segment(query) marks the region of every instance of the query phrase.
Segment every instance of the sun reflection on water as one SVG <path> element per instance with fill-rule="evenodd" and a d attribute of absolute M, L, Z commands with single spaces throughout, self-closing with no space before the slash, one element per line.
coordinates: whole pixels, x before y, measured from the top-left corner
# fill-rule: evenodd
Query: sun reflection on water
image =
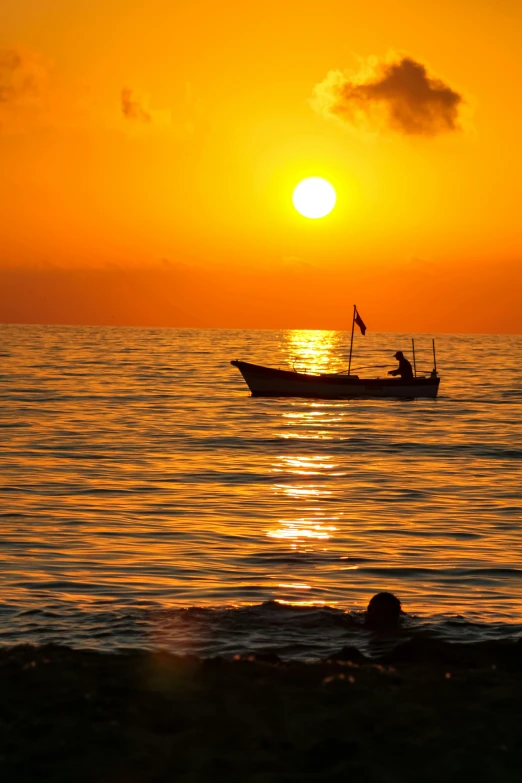
<path fill-rule="evenodd" d="M 341 357 L 343 345 L 343 337 L 342 333 L 335 331 L 291 330 L 284 333 L 282 349 L 296 370 L 309 373 L 339 372 L 346 371 L 346 364 Z"/>
<path fill-rule="evenodd" d="M 324 561 L 333 545 L 332 558 L 338 560 L 334 541 L 344 512 L 337 511 L 331 481 L 346 475 L 345 466 L 325 452 L 318 442 L 335 439 L 348 416 L 348 409 L 344 406 L 316 400 L 294 400 L 281 411 L 281 428 L 277 435 L 284 441 L 306 442 L 308 452 L 311 442 L 317 441 L 318 453 L 293 453 L 279 456 L 271 471 L 278 476 L 273 485 L 274 494 L 278 497 L 278 504 L 286 507 L 285 515 L 277 519 L 277 523 L 265 531 L 268 538 L 279 541 L 304 558 L 293 568 L 288 565 L 276 589 L 276 600 L 297 606 L 325 604 L 323 598 L 313 594 L 321 591 L 316 559 L 319 554 Z M 345 337 L 339 332 L 293 330 L 285 333 L 281 347 L 289 362 L 297 371 L 311 373 L 346 372 L 346 360 L 342 358 L 346 351 Z M 299 593 L 304 583 L 311 594 L 309 600 L 303 601 Z M 350 570 L 356 570 L 357 566 L 349 565 Z M 277 594 L 279 590 L 284 591 L 282 596 Z"/>
<path fill-rule="evenodd" d="M 272 538 L 276 538 L 292 540 L 296 543 L 303 539 L 329 539 L 331 533 L 335 531 L 336 527 L 326 527 L 319 524 L 313 524 L 315 520 L 311 519 L 303 518 L 298 520 L 278 520 L 281 527 L 276 530 L 271 530 L 267 531 L 267 535 Z"/>
<path fill-rule="evenodd" d="M 329 455 L 319 454 L 314 455 L 295 454 L 280 456 L 271 470 L 279 476 L 273 486 L 273 491 L 287 507 L 288 515 L 277 520 L 277 525 L 266 531 L 267 538 L 285 543 L 292 551 L 301 553 L 306 559 L 299 566 L 299 573 L 293 573 L 289 566 L 283 578 L 276 586 L 276 600 L 282 603 L 298 606 L 324 605 L 323 599 L 312 595 L 318 589 L 314 579 L 301 581 L 304 575 L 314 577 L 314 567 L 311 559 L 307 568 L 308 559 L 313 557 L 316 552 L 325 553 L 337 530 L 338 516 L 325 508 L 324 504 L 332 494 L 332 490 L 325 485 L 325 480 L 337 474 L 338 462 Z M 312 593 L 309 600 L 303 601 L 299 594 L 304 588 Z M 288 483 L 281 479 L 288 478 Z M 283 593 L 281 598 L 279 591 Z"/>

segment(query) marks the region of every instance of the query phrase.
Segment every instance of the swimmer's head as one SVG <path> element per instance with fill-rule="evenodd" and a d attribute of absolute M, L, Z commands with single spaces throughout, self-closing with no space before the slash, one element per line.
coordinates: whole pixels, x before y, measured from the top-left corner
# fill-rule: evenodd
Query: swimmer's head
<path fill-rule="evenodd" d="M 402 612 L 400 600 L 390 592 L 380 592 L 372 597 L 368 605 L 366 615 L 366 625 L 373 629 L 382 631 L 395 629 L 399 626 L 400 616 Z"/>

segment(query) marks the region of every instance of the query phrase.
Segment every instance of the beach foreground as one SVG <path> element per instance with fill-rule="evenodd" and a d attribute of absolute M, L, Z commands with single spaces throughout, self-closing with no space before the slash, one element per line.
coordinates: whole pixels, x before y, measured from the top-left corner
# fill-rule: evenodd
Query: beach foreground
<path fill-rule="evenodd" d="M 328 661 L 313 663 L 283 663 L 274 656 L 205 660 L 162 653 L 130 652 L 116 655 L 54 646 L 5 648 L 0 651 L 2 701 L 0 741 L 0 772 L 5 780 L 133 782 L 144 781 L 366 781 L 518 781 L 522 767 L 522 642 L 497 642 L 461 645 L 417 638 L 402 644 L 377 662 L 365 659 L 355 648 L 346 648 Z"/>

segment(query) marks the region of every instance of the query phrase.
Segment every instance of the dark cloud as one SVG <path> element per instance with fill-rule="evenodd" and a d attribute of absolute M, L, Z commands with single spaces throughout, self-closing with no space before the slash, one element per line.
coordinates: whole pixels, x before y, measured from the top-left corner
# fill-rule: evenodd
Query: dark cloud
<path fill-rule="evenodd" d="M 16 49 L 2 49 L 0 53 L 0 105 L 13 104 L 23 100 L 33 100 L 39 98 L 44 89 L 45 75 L 45 70 L 36 55 Z"/>
<path fill-rule="evenodd" d="M 151 123 L 151 116 L 141 105 L 137 100 L 133 98 L 133 91 L 128 88 L 123 88 L 121 92 L 121 109 L 124 116 L 128 119 L 146 123 Z"/>
<path fill-rule="evenodd" d="M 330 72 L 324 81 L 315 87 L 313 103 L 315 109 L 328 116 L 334 116 L 352 126 L 364 126 L 391 130 L 408 135 L 432 136 L 460 130 L 459 114 L 464 102 L 462 95 L 438 78 L 429 74 L 425 65 L 406 55 L 390 61 L 372 61 L 370 65 L 357 74 Z"/>

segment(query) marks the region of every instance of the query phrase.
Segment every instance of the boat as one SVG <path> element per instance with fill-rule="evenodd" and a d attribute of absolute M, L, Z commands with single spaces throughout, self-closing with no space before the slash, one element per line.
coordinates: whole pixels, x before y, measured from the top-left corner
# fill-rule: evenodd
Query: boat
<path fill-rule="evenodd" d="M 432 342 L 434 367 L 430 374 L 416 375 L 415 344 L 412 338 L 413 362 L 414 372 L 413 377 L 387 377 L 363 378 L 350 373 L 352 353 L 354 326 L 357 322 L 364 336 L 366 328 L 354 305 L 349 363 L 347 372 L 314 374 L 291 369 L 278 369 L 237 360 L 230 361 L 240 372 L 254 397 L 298 397 L 322 399 L 386 398 L 397 399 L 436 398 L 438 393 L 440 378 L 437 373 L 434 339 Z"/>
<path fill-rule="evenodd" d="M 440 377 L 431 375 L 422 377 L 417 376 L 410 379 L 394 378 L 372 378 L 364 379 L 354 375 L 330 373 L 317 375 L 290 370 L 284 370 L 267 367 L 233 359 L 230 364 L 238 368 L 254 397 L 303 397 L 323 399 L 378 398 L 436 398 L 440 381 Z"/>

